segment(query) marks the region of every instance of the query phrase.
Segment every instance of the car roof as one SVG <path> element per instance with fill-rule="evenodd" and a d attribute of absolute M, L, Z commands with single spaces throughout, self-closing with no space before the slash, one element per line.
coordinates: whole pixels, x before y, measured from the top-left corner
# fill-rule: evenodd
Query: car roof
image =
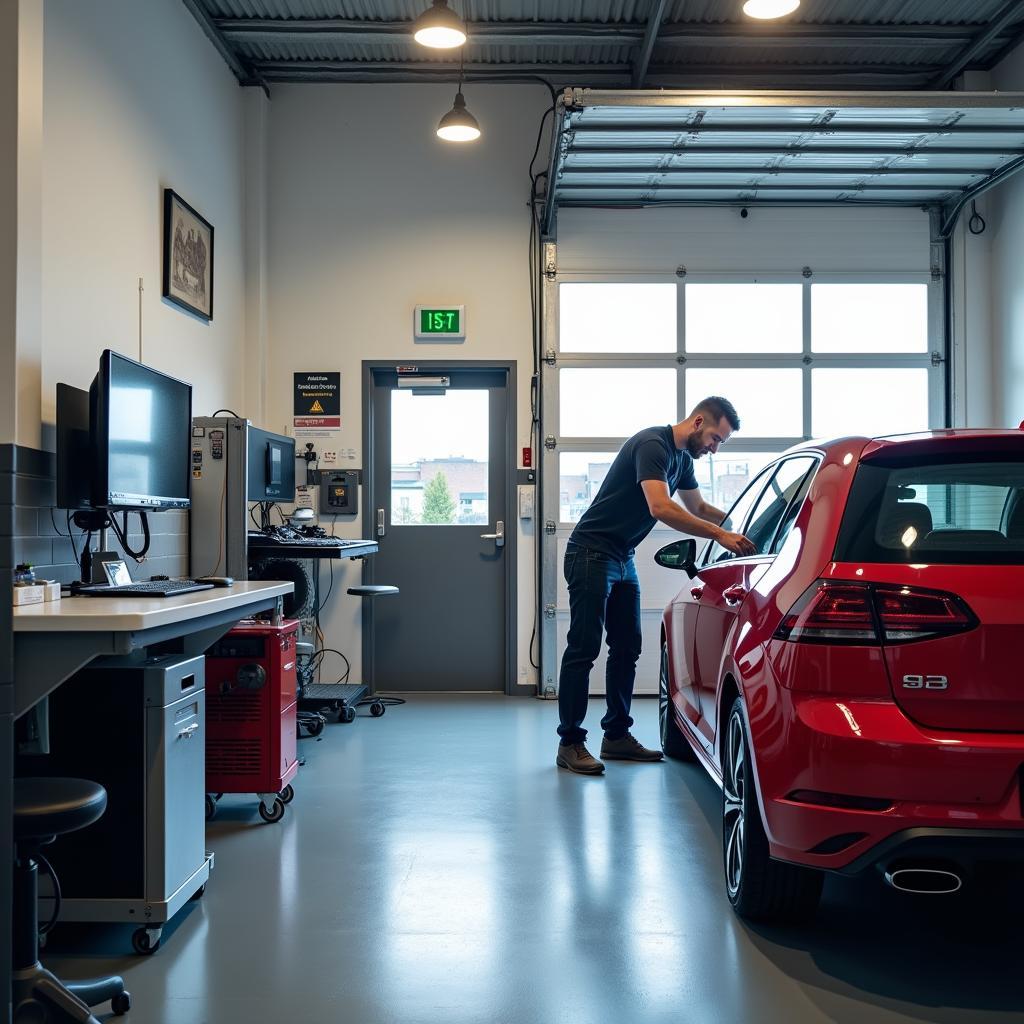
<path fill-rule="evenodd" d="M 820 451 L 826 454 L 837 448 L 848 449 L 853 445 L 861 448 L 862 456 L 904 445 L 918 446 L 923 443 L 930 449 L 941 447 L 944 440 L 958 447 L 972 440 L 982 442 L 991 439 L 1017 439 L 1024 447 L 1024 429 L 992 428 L 951 428 L 901 434 L 882 435 L 873 437 L 866 435 L 851 435 L 820 439 L 811 439 L 793 446 L 782 454 L 790 454 L 802 451 Z"/>

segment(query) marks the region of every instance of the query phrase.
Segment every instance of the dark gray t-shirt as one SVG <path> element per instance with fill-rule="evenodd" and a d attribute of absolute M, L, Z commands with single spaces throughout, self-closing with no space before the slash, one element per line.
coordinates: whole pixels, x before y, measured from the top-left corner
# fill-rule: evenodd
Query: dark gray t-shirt
<path fill-rule="evenodd" d="M 580 519 L 570 538 L 571 542 L 606 554 L 621 561 L 631 558 L 637 545 L 649 534 L 656 521 L 651 514 L 640 483 L 645 480 L 660 480 L 666 482 L 670 495 L 679 490 L 692 490 L 698 487 L 691 454 L 675 447 L 671 425 L 645 428 L 632 436 L 624 445 L 613 462 L 593 502 Z"/>

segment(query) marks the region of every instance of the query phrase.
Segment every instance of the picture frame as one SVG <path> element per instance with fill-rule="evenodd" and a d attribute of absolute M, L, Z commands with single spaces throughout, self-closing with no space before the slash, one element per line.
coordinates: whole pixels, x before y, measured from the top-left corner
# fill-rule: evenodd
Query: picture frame
<path fill-rule="evenodd" d="M 213 317 L 214 259 L 214 227 L 180 196 L 170 188 L 164 188 L 162 296 L 171 302 L 209 322 Z"/>

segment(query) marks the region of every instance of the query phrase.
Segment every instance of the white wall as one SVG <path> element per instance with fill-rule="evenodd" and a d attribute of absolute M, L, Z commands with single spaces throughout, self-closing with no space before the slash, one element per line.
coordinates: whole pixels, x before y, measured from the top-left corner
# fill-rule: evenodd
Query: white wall
<path fill-rule="evenodd" d="M 281 431 L 290 425 L 292 371 L 340 370 L 342 374 L 342 448 L 356 448 L 362 466 L 361 362 L 365 359 L 509 359 L 518 360 L 517 432 L 520 448 L 529 439 L 529 380 L 532 370 L 527 265 L 529 221 L 527 164 L 549 96 L 543 87 L 470 85 L 465 91 L 469 108 L 481 122 L 483 138 L 466 147 L 443 143 L 433 134 L 438 120 L 452 105 L 452 85 L 274 86 L 268 116 L 267 249 L 269 340 L 266 427 Z M 465 303 L 470 334 L 460 347 L 414 345 L 412 333 L 413 306 L 433 302 Z M 534 608 L 533 533 L 519 530 L 518 683 L 535 683 L 528 650 Z M 354 679 L 361 674 L 360 611 L 355 601 L 332 601 L 325 613 L 328 639 L 350 657 Z M 360 568 L 349 564 L 335 587 L 356 582 Z M 360 536 L 361 520 L 338 529 L 339 535 Z"/>
<path fill-rule="evenodd" d="M 54 386 L 59 380 L 84 388 L 95 374 L 101 349 L 109 347 L 139 359 L 139 279 L 143 278 L 142 320 L 143 362 L 193 383 L 196 412 L 244 404 L 245 319 L 243 259 L 244 92 L 180 0 L 45 0 L 42 191 L 42 421 L 54 422 Z M 170 186 L 215 226 L 214 319 L 209 325 L 161 299 L 162 193 Z"/>

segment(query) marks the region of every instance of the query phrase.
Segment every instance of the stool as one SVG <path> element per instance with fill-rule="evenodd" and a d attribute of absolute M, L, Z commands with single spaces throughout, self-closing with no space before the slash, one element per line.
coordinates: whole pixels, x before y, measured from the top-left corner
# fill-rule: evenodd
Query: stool
<path fill-rule="evenodd" d="M 14 782 L 13 825 L 15 845 L 13 883 L 13 958 L 12 987 L 14 1024 L 100 1024 L 89 1008 L 110 1000 L 114 1014 L 123 1015 L 131 1008 L 131 999 L 120 976 L 113 976 L 86 982 L 64 983 L 43 967 L 38 960 L 38 870 L 40 862 L 53 874 L 39 848 L 54 841 L 55 837 L 87 826 L 98 820 L 106 809 L 107 797 L 105 789 L 95 782 L 68 778 L 16 778 Z M 59 908 L 59 889 L 54 876 L 55 897 Z"/>

